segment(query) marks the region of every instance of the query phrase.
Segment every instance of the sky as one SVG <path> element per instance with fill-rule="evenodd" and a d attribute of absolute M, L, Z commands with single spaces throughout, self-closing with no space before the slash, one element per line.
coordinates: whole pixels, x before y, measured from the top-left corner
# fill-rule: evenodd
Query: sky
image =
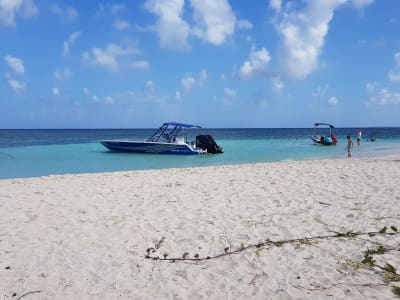
<path fill-rule="evenodd" d="M 338 127 L 400 126 L 400 0 L 158 0 L 100 1 L 0 0 L 0 128 L 155 128 L 164 122 L 173 121 L 199 125 L 209 128 L 283 128 L 312 127 L 315 122 L 331 123 Z"/>

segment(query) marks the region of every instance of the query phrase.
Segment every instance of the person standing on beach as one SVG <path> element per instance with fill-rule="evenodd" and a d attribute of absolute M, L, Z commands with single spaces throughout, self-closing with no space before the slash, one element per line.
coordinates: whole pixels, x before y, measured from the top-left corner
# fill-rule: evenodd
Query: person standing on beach
<path fill-rule="evenodd" d="M 357 132 L 357 145 L 360 146 L 361 139 L 362 135 L 362 133 L 360 129 L 358 129 Z"/>
<path fill-rule="evenodd" d="M 351 135 L 347 135 L 347 148 L 348 158 L 351 158 L 352 156 L 351 151 L 352 146 L 353 148 L 353 142 L 350 136 Z"/>

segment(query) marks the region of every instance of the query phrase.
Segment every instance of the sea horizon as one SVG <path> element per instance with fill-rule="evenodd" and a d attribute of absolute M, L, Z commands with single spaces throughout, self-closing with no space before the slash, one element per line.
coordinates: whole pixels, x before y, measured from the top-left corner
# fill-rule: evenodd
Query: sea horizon
<path fill-rule="evenodd" d="M 208 166 L 251 163 L 274 162 L 288 160 L 322 159 L 327 158 L 345 158 L 347 153 L 345 149 L 346 135 L 352 135 L 355 143 L 356 127 L 352 128 L 335 128 L 334 132 L 339 141 L 338 145 L 327 147 L 313 144 L 311 137 L 316 130 L 313 128 L 204 128 L 188 131 L 190 136 L 203 133 L 212 135 L 216 141 L 224 150 L 224 154 L 212 154 L 184 157 L 173 155 L 122 153 L 111 152 L 98 142 L 101 140 L 108 139 L 121 139 L 144 140 L 154 132 L 154 128 L 138 129 L 0 129 L 0 179 L 41 176 L 63 174 L 72 174 L 106 172 Z M 400 127 L 361 127 L 363 138 L 360 146 L 355 145 L 353 149 L 353 157 L 367 157 L 391 155 L 400 153 Z M 371 134 L 377 137 L 377 142 L 366 141 Z"/>

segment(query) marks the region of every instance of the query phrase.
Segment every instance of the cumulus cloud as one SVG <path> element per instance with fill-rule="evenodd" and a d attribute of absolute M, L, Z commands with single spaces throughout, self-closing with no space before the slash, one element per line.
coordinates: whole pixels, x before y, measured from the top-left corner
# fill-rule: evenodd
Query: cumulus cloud
<path fill-rule="evenodd" d="M 12 92 L 17 94 L 23 92 L 25 90 L 26 86 L 26 84 L 15 79 L 11 78 L 7 78 L 7 83 L 9 87 Z"/>
<path fill-rule="evenodd" d="M 118 19 L 114 21 L 112 26 L 113 26 L 114 29 L 119 30 L 125 30 L 130 28 L 130 24 L 127 21 Z"/>
<path fill-rule="evenodd" d="M 63 69 L 65 70 L 56 70 L 54 73 L 54 75 L 55 79 L 60 80 L 70 77 L 72 74 L 71 70 L 67 68 Z"/>
<path fill-rule="evenodd" d="M 175 95 L 175 99 L 178 100 L 182 99 L 181 98 L 181 95 L 179 91 L 176 91 Z"/>
<path fill-rule="evenodd" d="M 131 62 L 126 66 L 130 69 L 144 70 L 148 70 L 150 67 L 150 63 L 146 61 L 133 61 L 135 62 Z"/>
<path fill-rule="evenodd" d="M 338 104 L 338 99 L 335 97 L 330 97 L 328 100 L 328 104 L 332 106 L 334 106 Z"/>
<path fill-rule="evenodd" d="M 6 55 L 4 58 L 5 61 L 10 70 L 13 74 L 19 75 L 23 75 L 24 73 L 24 64 L 22 59 L 10 55 Z"/>
<path fill-rule="evenodd" d="M 194 87 L 198 86 L 202 86 L 206 81 L 208 77 L 207 71 L 203 69 L 203 71 L 202 69 L 196 78 L 191 74 L 189 74 L 185 75 L 185 77 L 181 79 L 181 84 L 184 89 L 184 90 L 189 91 L 193 89 Z"/>
<path fill-rule="evenodd" d="M 224 97 L 227 98 L 232 99 L 236 97 L 237 95 L 237 91 L 233 89 L 229 88 L 225 88 L 224 91 Z"/>
<path fill-rule="evenodd" d="M 280 59 L 284 66 L 287 75 L 296 78 L 305 78 L 318 68 L 318 60 L 324 45 L 324 40 L 329 30 L 329 24 L 333 17 L 334 10 L 348 0 L 332 0 L 326 1 L 314 0 L 306 1 L 306 6 L 296 11 L 292 6 L 288 6 L 284 9 L 280 9 L 277 15 L 276 29 L 282 40 L 281 44 L 283 56 Z M 274 3 L 280 1 L 273 1 Z"/>
<path fill-rule="evenodd" d="M 0 26 L 11 26 L 11 27 L 16 25 L 15 21 L 17 17 L 25 18 L 29 18 L 38 15 L 39 11 L 33 0 L 0 0 Z"/>
<path fill-rule="evenodd" d="M 148 80 L 145 85 L 147 91 L 149 91 L 153 92 L 155 90 L 155 86 L 153 81 L 152 80 Z"/>
<path fill-rule="evenodd" d="M 367 90 L 369 94 L 369 99 L 366 104 L 369 106 L 376 106 L 395 105 L 400 104 L 400 93 L 390 91 L 389 88 L 385 87 L 381 87 L 376 83 L 368 83 L 367 86 Z"/>
<path fill-rule="evenodd" d="M 96 17 L 112 16 L 114 17 L 118 15 L 122 12 L 127 10 L 126 6 L 125 6 L 121 4 L 104 4 L 100 3 L 97 10 L 95 14 Z"/>
<path fill-rule="evenodd" d="M 226 42 L 234 33 L 235 27 L 243 29 L 249 29 L 253 26 L 249 21 L 245 20 L 236 21 L 236 17 L 228 1 L 229 0 L 189 0 L 192 15 L 190 24 L 184 18 L 185 0 L 146 0 L 145 7 L 149 12 L 154 14 L 157 18 L 155 25 L 150 28 L 158 34 L 161 47 L 176 50 L 184 50 L 189 49 L 188 37 L 193 36 L 199 38 L 208 43 L 219 46 Z"/>
<path fill-rule="evenodd" d="M 239 76 L 243 79 L 248 79 L 252 78 L 256 76 L 263 75 L 266 73 L 268 65 L 271 59 L 269 52 L 264 48 L 261 49 L 257 51 L 253 48 L 249 56 L 249 60 L 245 61 L 241 67 L 239 72 Z"/>
<path fill-rule="evenodd" d="M 139 53 L 138 49 L 132 46 L 122 47 L 116 44 L 109 44 L 105 49 L 98 48 L 94 48 L 89 52 L 84 52 L 83 55 L 84 60 L 93 65 L 97 65 L 110 71 L 118 71 L 123 68 L 134 69 L 149 69 L 149 63 L 145 61 L 132 61 L 130 58 L 131 56 Z"/>
<path fill-rule="evenodd" d="M 274 77 L 271 79 L 274 90 L 279 91 L 280 91 L 284 88 L 284 84 L 280 78 L 278 77 Z"/>
<path fill-rule="evenodd" d="M 325 97 L 327 93 L 328 87 L 326 84 L 325 86 L 321 86 L 317 87 L 315 91 L 313 91 L 312 96 L 317 98 L 321 98 Z"/>
<path fill-rule="evenodd" d="M 191 5 L 194 10 L 194 19 L 196 23 L 192 30 L 194 35 L 206 41 L 215 45 L 222 45 L 229 37 L 233 35 L 235 27 L 236 18 L 227 0 L 191 0 Z"/>
<path fill-rule="evenodd" d="M 388 74 L 388 79 L 393 82 L 400 82 L 400 73 L 399 71 L 395 72 L 393 71 L 389 71 Z"/>
<path fill-rule="evenodd" d="M 277 12 L 280 12 L 282 4 L 282 0 L 270 0 L 269 5 L 269 6 Z"/>
<path fill-rule="evenodd" d="M 193 76 L 189 75 L 187 75 L 187 76 L 181 79 L 181 83 L 184 89 L 188 91 L 192 89 L 196 85 L 196 81 Z"/>
<path fill-rule="evenodd" d="M 114 104 L 115 103 L 114 98 L 110 97 L 112 96 L 107 96 L 103 98 L 98 97 L 94 95 L 93 94 L 92 99 L 93 101 L 97 103 L 112 104 Z"/>
<path fill-rule="evenodd" d="M 52 94 L 55 98 L 56 97 L 60 95 L 60 92 L 58 88 L 57 87 L 53 87 L 52 90 Z"/>
<path fill-rule="evenodd" d="M 359 10 L 363 10 L 366 6 L 370 5 L 375 1 L 373 0 L 350 0 L 351 4 L 355 9 Z"/>
<path fill-rule="evenodd" d="M 400 82 L 400 52 L 397 52 L 394 56 L 395 64 L 395 68 L 392 70 L 388 72 L 388 79 L 393 82 Z"/>
<path fill-rule="evenodd" d="M 158 19 L 153 29 L 157 32 L 160 40 L 160 46 L 163 48 L 175 49 L 176 50 L 185 49 L 189 48 L 187 40 L 190 32 L 190 27 L 186 21 L 182 17 L 183 14 L 184 0 L 147 0 L 145 3 L 145 8 L 150 12 L 156 15 Z"/>
<path fill-rule="evenodd" d="M 73 7 L 71 6 L 67 6 L 63 7 L 57 4 L 55 4 L 50 7 L 50 12 L 56 15 L 60 18 L 61 22 L 66 23 L 72 22 L 76 19 L 77 19 L 79 15 L 77 10 Z"/>
<path fill-rule="evenodd" d="M 242 19 L 244 20 L 238 20 L 236 23 L 237 28 L 242 29 L 249 30 L 253 28 L 253 25 L 250 21 L 246 20 Z"/>
<path fill-rule="evenodd" d="M 5 57 L 4 55 L 4 60 L 9 69 L 10 73 L 6 73 L 5 77 L 7 82 L 8 86 L 12 92 L 17 94 L 20 93 L 26 89 L 26 85 L 25 83 L 14 78 L 15 77 L 24 75 L 25 70 L 24 67 L 24 63 L 22 59 L 10 55 L 6 55 Z"/>
<path fill-rule="evenodd" d="M 81 32 L 77 31 L 77 32 L 72 33 L 69 37 L 67 41 L 64 42 L 63 56 L 65 56 L 69 55 L 70 47 L 71 46 L 75 43 L 76 39 L 81 35 Z"/>

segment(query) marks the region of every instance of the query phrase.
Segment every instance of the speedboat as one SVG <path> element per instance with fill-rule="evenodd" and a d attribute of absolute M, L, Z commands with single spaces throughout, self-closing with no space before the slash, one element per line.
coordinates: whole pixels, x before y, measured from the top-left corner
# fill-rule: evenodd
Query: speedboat
<path fill-rule="evenodd" d="M 336 145 L 337 143 L 337 139 L 335 135 L 333 133 L 334 126 L 332 124 L 324 123 L 315 123 L 314 125 L 315 129 L 314 130 L 314 134 L 312 137 L 313 142 L 320 145 L 328 145 L 326 146 L 332 145 Z M 324 128 L 324 127 L 329 129 L 329 133 L 325 131 L 325 134 L 319 133 L 318 134 L 319 129 Z"/>
<path fill-rule="evenodd" d="M 202 126 L 171 122 L 165 123 L 158 129 L 145 141 L 119 140 L 106 140 L 98 141 L 111 151 L 122 152 L 144 153 L 163 154 L 190 155 L 194 155 L 210 153 L 223 153 L 222 147 L 218 146 L 211 135 L 197 135 L 195 141 L 188 141 L 184 132 L 185 129 L 198 129 Z"/>

